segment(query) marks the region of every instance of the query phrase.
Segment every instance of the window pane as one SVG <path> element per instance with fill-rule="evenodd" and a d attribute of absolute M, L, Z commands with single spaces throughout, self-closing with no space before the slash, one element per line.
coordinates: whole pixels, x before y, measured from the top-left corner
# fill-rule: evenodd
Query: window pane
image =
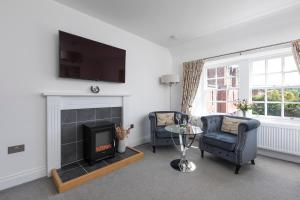
<path fill-rule="evenodd" d="M 228 101 L 236 101 L 238 98 L 238 90 L 236 89 L 231 89 L 233 90 L 228 90 Z"/>
<path fill-rule="evenodd" d="M 207 109 L 206 107 L 208 113 L 215 113 L 217 112 L 222 113 L 235 112 L 236 108 L 234 105 L 234 101 L 238 100 L 238 80 L 239 80 L 238 76 L 239 72 L 238 69 L 238 65 L 232 65 L 228 66 L 222 66 L 214 68 L 207 69 L 207 89 L 206 93 L 207 105 Z M 225 102 L 228 100 L 229 102 Z"/>
<path fill-rule="evenodd" d="M 226 87 L 225 83 L 225 79 L 223 78 L 219 79 L 217 79 L 218 90 L 219 89 L 225 89 Z"/>
<path fill-rule="evenodd" d="M 205 98 L 209 101 L 216 101 L 216 90 L 208 90 L 207 93 L 207 98 Z"/>
<path fill-rule="evenodd" d="M 252 101 L 264 101 L 265 99 L 265 90 L 263 89 L 253 89 L 252 92 Z"/>
<path fill-rule="evenodd" d="M 227 104 L 227 113 L 232 113 L 236 111 L 237 110 L 235 104 L 234 106 L 234 102 L 230 102 L 228 103 Z"/>
<path fill-rule="evenodd" d="M 296 64 L 293 56 L 287 56 L 289 57 L 285 57 L 284 62 L 285 62 L 284 71 L 290 71 L 297 70 Z"/>
<path fill-rule="evenodd" d="M 238 82 L 236 77 L 231 77 L 231 81 L 229 82 L 231 82 L 231 86 L 234 87 L 238 87 Z"/>
<path fill-rule="evenodd" d="M 277 103 L 268 103 L 267 106 L 267 115 L 272 116 L 281 116 L 281 104 Z"/>
<path fill-rule="evenodd" d="M 300 102 L 300 88 L 286 88 L 284 92 L 284 100 L 287 102 Z"/>
<path fill-rule="evenodd" d="M 217 69 L 217 76 L 220 77 L 224 77 L 225 75 L 225 67 L 220 67 L 218 68 Z"/>
<path fill-rule="evenodd" d="M 267 100 L 270 101 L 280 101 L 281 103 L 282 99 L 281 89 L 269 89 L 267 92 Z"/>
<path fill-rule="evenodd" d="M 298 117 L 299 119 L 300 115 L 300 104 L 285 104 L 284 107 L 284 116 L 287 117 Z"/>
<path fill-rule="evenodd" d="M 210 113 L 215 113 L 216 111 L 216 103 L 212 102 L 208 102 L 207 105 L 207 112 Z"/>
<path fill-rule="evenodd" d="M 265 84 L 265 75 L 256 75 L 254 76 L 253 76 L 252 80 L 252 84 L 255 85 L 260 86 L 264 86 Z"/>
<path fill-rule="evenodd" d="M 282 74 L 280 73 L 278 74 L 268 74 L 267 77 L 267 85 L 281 85 L 282 83 Z"/>
<path fill-rule="evenodd" d="M 254 103 L 253 106 L 252 110 L 252 114 L 257 115 L 264 115 L 265 111 L 265 104 L 263 103 Z"/>
<path fill-rule="evenodd" d="M 253 66 L 252 71 L 253 74 L 265 73 L 265 60 L 260 60 L 262 61 L 257 61 L 253 62 Z"/>
<path fill-rule="evenodd" d="M 216 88 L 216 79 L 209 79 L 211 80 L 207 80 L 207 87 L 212 88 Z"/>
<path fill-rule="evenodd" d="M 280 72 L 282 71 L 282 67 L 281 58 L 273 58 L 275 59 L 270 59 L 267 61 L 268 65 L 267 69 L 268 71 L 268 73 L 276 72 Z"/>
<path fill-rule="evenodd" d="M 289 73 L 285 73 L 284 78 L 285 85 L 291 85 L 289 86 L 296 85 L 300 85 L 300 76 L 298 72 L 293 72 Z"/>
<path fill-rule="evenodd" d="M 237 76 L 238 72 L 238 65 L 233 65 L 229 67 L 229 72 L 230 76 Z"/>
<path fill-rule="evenodd" d="M 226 113 L 226 103 L 217 103 L 217 112 L 220 113 Z"/>
<path fill-rule="evenodd" d="M 207 69 L 207 78 L 215 78 L 216 74 L 216 68 L 211 68 L 213 69 Z"/>
<path fill-rule="evenodd" d="M 218 91 L 217 92 L 217 101 L 226 101 L 226 90 L 220 90 Z"/>

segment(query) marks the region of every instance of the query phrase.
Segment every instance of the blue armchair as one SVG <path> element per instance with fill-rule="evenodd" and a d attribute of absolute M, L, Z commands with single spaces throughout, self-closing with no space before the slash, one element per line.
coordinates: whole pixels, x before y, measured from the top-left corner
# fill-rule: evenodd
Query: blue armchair
<path fill-rule="evenodd" d="M 240 169 L 242 165 L 246 164 L 250 161 L 254 166 L 257 150 L 257 129 L 260 125 L 259 121 L 254 119 L 246 118 L 231 116 L 226 117 L 242 119 L 246 120 L 238 124 L 238 133 L 237 135 L 221 131 L 222 122 L 224 115 L 213 115 L 211 116 L 200 117 L 203 124 L 203 133 L 200 138 L 199 143 L 199 147 L 201 151 L 201 157 L 204 158 L 204 151 L 208 152 L 214 155 L 218 156 L 235 164 L 236 165 L 235 174 L 238 174 Z"/>
<path fill-rule="evenodd" d="M 182 117 L 181 116 L 181 120 L 180 124 L 184 119 L 188 120 L 188 115 L 185 114 L 180 112 L 174 111 L 155 111 L 157 112 L 152 112 L 148 115 L 150 120 L 151 134 L 151 144 L 153 149 L 153 153 L 157 152 L 156 151 L 156 146 L 163 146 L 174 145 L 174 142 L 178 145 L 179 143 L 179 137 L 174 134 L 172 134 L 169 132 L 165 130 L 165 125 L 158 126 L 157 123 L 157 118 L 156 114 L 161 113 L 174 113 L 174 120 L 176 124 L 177 122 L 175 117 L 177 113 L 180 113 Z M 172 137 L 173 135 L 173 139 L 172 141 Z M 185 140 L 185 138 L 182 139 Z"/>

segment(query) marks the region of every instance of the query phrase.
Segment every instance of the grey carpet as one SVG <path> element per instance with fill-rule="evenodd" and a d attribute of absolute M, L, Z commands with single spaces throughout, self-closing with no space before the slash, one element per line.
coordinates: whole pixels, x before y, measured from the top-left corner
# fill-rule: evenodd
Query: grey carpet
<path fill-rule="evenodd" d="M 241 168 L 239 175 L 234 175 L 234 165 L 233 165 L 206 153 L 204 159 L 200 159 L 199 149 L 195 148 L 189 151 L 189 158 L 196 163 L 197 167 L 196 172 L 185 174 L 176 171 L 169 167 L 169 162 L 173 159 L 178 158 L 178 153 L 173 147 L 163 148 L 157 148 L 157 154 L 152 154 L 150 144 L 146 144 L 136 147 L 145 153 L 145 158 L 141 161 L 137 162 L 111 174 L 99 178 L 62 194 L 57 194 L 51 180 L 47 178 L 44 178 L 9 189 L 0 192 L 0 200 L 28 200 L 32 199 L 37 200 L 41 199 L 62 200 L 148 200 L 177 200 L 181 199 L 190 200 L 266 200 L 300 200 L 300 165 L 296 164 L 260 156 L 256 160 L 256 166 L 248 165 Z"/>

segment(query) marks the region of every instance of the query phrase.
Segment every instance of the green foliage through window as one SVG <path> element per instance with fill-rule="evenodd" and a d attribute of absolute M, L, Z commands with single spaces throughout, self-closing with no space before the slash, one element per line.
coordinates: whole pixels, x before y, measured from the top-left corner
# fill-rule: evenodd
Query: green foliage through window
<path fill-rule="evenodd" d="M 298 117 L 299 119 L 300 115 L 300 104 L 285 104 L 284 107 L 284 113 L 285 117 Z"/>
<path fill-rule="evenodd" d="M 265 90 L 263 89 L 255 89 L 253 90 L 252 91 L 252 101 L 264 101 L 265 99 Z"/>
<path fill-rule="evenodd" d="M 300 88 L 286 88 L 282 89 L 280 88 L 276 88 L 274 89 L 253 89 L 252 92 L 252 96 L 253 106 L 252 113 L 255 115 L 265 115 L 265 98 L 266 100 L 266 107 L 267 105 L 266 111 L 266 115 L 271 116 L 281 116 L 282 114 L 282 104 L 284 103 L 283 109 L 284 117 L 295 117 L 300 118 Z M 282 95 L 282 90 L 283 92 L 283 98 Z"/>
<path fill-rule="evenodd" d="M 286 90 L 285 88 L 284 97 L 285 101 L 288 102 L 300 102 L 300 89 L 298 88 L 287 88 Z"/>
<path fill-rule="evenodd" d="M 272 116 L 281 116 L 281 104 L 277 103 L 268 103 L 267 106 L 267 115 Z"/>
<path fill-rule="evenodd" d="M 252 106 L 252 114 L 257 115 L 264 115 L 265 111 L 265 107 L 264 103 L 254 103 Z"/>
<path fill-rule="evenodd" d="M 267 100 L 270 101 L 282 101 L 281 89 L 270 89 L 272 90 L 268 90 L 267 95 Z"/>

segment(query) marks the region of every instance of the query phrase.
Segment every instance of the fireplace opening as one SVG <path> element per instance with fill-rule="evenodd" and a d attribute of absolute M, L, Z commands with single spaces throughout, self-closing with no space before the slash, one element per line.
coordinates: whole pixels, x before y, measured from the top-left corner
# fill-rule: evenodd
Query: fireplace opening
<path fill-rule="evenodd" d="M 95 164 L 98 161 L 115 156 L 116 148 L 115 124 L 110 122 L 99 122 L 91 125 L 85 124 L 83 125 L 84 131 L 84 159 L 91 165 Z"/>

